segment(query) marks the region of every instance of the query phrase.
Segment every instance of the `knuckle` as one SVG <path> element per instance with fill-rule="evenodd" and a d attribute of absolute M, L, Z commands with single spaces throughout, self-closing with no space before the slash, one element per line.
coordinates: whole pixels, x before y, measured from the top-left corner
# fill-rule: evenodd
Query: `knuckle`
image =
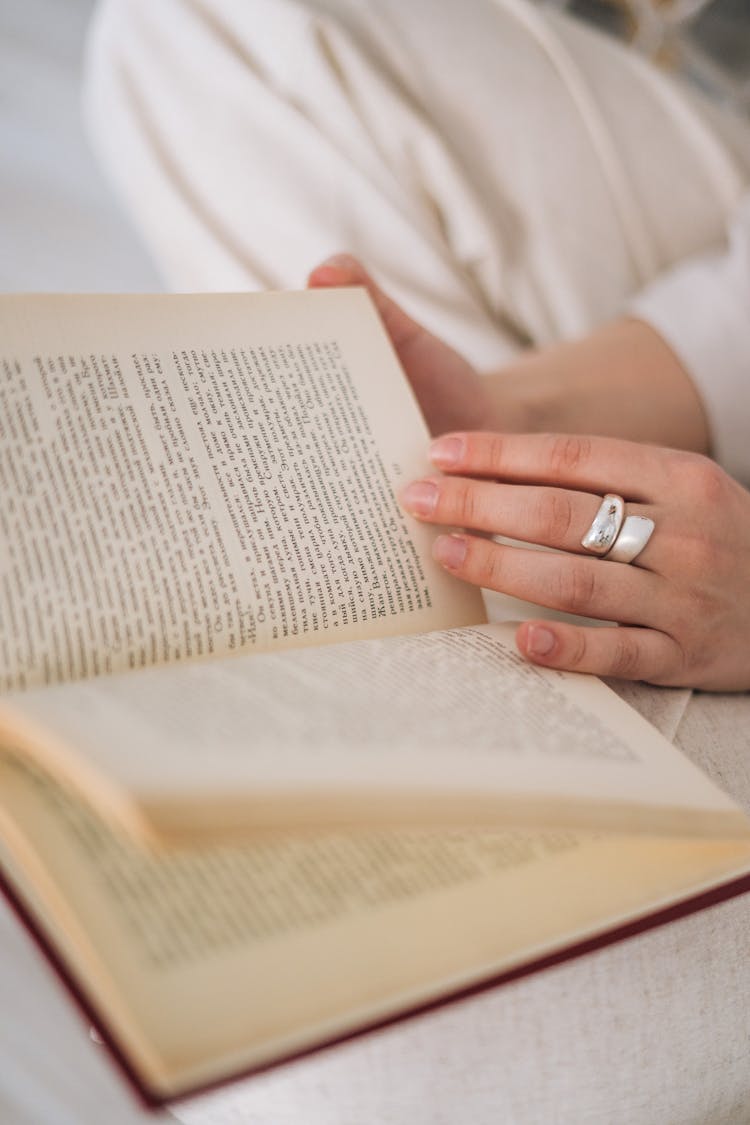
<path fill-rule="evenodd" d="M 552 469 L 556 472 L 568 473 L 579 469 L 589 460 L 591 452 L 591 443 L 588 438 L 578 435 L 556 435 L 552 438 L 549 458 Z"/>
<path fill-rule="evenodd" d="M 491 434 L 487 439 L 486 455 L 488 464 L 493 471 L 499 471 L 503 463 L 504 449 L 504 442 L 502 436 L 497 434 Z"/>
<path fill-rule="evenodd" d="M 616 677 L 626 679 L 637 679 L 641 661 L 640 652 L 637 644 L 633 638 L 621 634 L 615 636 L 613 649 L 610 662 L 610 674 Z"/>
<path fill-rule="evenodd" d="M 577 628 L 572 631 L 569 642 L 569 647 L 566 660 L 566 666 L 572 669 L 575 669 L 585 665 L 589 647 L 585 630 L 581 628 Z"/>
<path fill-rule="evenodd" d="M 693 655 L 688 651 L 686 647 L 675 641 L 670 668 L 670 674 L 672 682 L 678 684 L 686 685 L 695 674 L 695 666 L 696 662 Z M 710 663 L 711 658 L 708 653 L 704 653 L 700 664 L 706 665 Z"/>
<path fill-rule="evenodd" d="M 561 607 L 572 612 L 585 615 L 592 607 L 598 591 L 599 580 L 592 565 L 584 563 L 576 565 L 572 563 L 562 569 L 558 577 L 558 596 Z"/>
<path fill-rule="evenodd" d="M 722 468 L 708 457 L 697 455 L 688 455 L 682 465 L 682 477 L 683 485 L 692 497 L 710 506 L 722 503 L 727 493 L 728 477 Z"/>
<path fill-rule="evenodd" d="M 549 490 L 542 493 L 539 502 L 537 516 L 538 525 L 542 536 L 553 543 L 563 543 L 567 540 L 573 521 L 572 505 L 567 495 L 563 492 L 555 490 Z"/>
<path fill-rule="evenodd" d="M 445 513 L 456 519 L 466 527 L 475 526 L 479 514 L 478 509 L 478 500 L 476 487 L 473 482 L 466 480 L 462 481 L 455 481 L 449 492 L 447 507 L 449 510 Z"/>
<path fill-rule="evenodd" d="M 503 552 L 496 544 L 482 543 L 478 550 L 482 553 L 476 561 L 477 577 L 480 586 L 502 592 L 504 579 Z"/>
<path fill-rule="evenodd" d="M 695 679 L 698 668 L 694 659 L 689 656 L 685 648 L 671 637 L 672 642 L 668 656 L 662 669 L 656 674 L 648 677 L 648 682 L 661 686 L 689 686 Z"/>
<path fill-rule="evenodd" d="M 461 462 L 466 471 L 475 470 L 490 474 L 495 474 L 499 473 L 504 454 L 504 443 L 502 435 L 488 432 L 469 432 L 464 435 L 464 455 Z"/>
<path fill-rule="evenodd" d="M 685 636 L 692 636 L 698 627 L 704 632 L 708 626 L 721 618 L 723 608 L 725 604 L 725 598 L 719 590 L 705 585 L 693 585 L 687 592 L 687 602 L 688 608 L 685 626 Z"/>

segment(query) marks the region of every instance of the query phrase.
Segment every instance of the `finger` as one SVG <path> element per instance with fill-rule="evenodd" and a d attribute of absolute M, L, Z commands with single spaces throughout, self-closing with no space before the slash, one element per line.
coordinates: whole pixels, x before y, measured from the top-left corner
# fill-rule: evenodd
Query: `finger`
<path fill-rule="evenodd" d="M 308 277 L 308 286 L 314 288 L 350 286 L 362 286 L 367 290 L 374 303 L 394 346 L 403 362 L 402 350 L 411 348 L 420 337 L 427 334 L 425 329 L 405 313 L 374 281 L 359 261 L 350 254 L 337 254 L 327 259 L 313 270 Z"/>
<path fill-rule="evenodd" d="M 580 542 L 600 508 L 600 498 L 590 493 L 545 487 L 511 485 L 474 480 L 461 477 L 436 477 L 412 482 L 401 493 L 400 502 L 409 513 L 428 522 L 484 531 L 576 553 L 587 554 Z M 628 504 L 628 514 L 649 516 L 651 508 Z"/>
<path fill-rule="evenodd" d="M 667 626 L 673 607 L 665 594 L 667 585 L 664 579 L 644 569 L 598 559 L 517 548 L 468 535 L 440 535 L 433 546 L 433 556 L 449 572 L 473 584 L 554 609 L 574 614 L 660 628 Z"/>
<path fill-rule="evenodd" d="M 433 463 L 444 472 L 506 480 L 567 486 L 597 493 L 616 492 L 633 501 L 652 502 L 668 493 L 668 462 L 670 457 L 679 458 L 681 454 L 638 443 L 611 438 L 574 435 L 540 434 L 498 434 L 478 432 L 465 432 L 442 436 L 433 443 L 429 453 Z"/>
<path fill-rule="evenodd" d="M 457 419 L 470 430 L 487 418 L 489 406 L 485 381 L 464 357 L 413 319 L 376 285 L 359 261 L 349 255 L 337 255 L 323 263 L 310 275 L 309 284 L 315 287 L 349 285 L 365 286 L 374 303 L 419 403 L 431 432 L 438 433 L 456 425 Z"/>
<path fill-rule="evenodd" d="M 651 629 L 627 627 L 585 627 L 545 620 L 524 622 L 517 630 L 516 641 L 521 653 L 532 662 L 556 669 L 589 673 L 626 679 L 643 680 L 657 684 L 684 683 L 684 664 L 682 651 L 674 639 L 665 633 Z"/>

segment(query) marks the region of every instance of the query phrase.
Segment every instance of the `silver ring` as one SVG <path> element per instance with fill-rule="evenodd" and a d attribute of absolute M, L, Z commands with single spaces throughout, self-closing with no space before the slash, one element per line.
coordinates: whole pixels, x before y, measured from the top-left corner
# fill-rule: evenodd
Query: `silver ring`
<path fill-rule="evenodd" d="M 624 521 L 624 501 L 622 497 L 616 494 L 606 494 L 603 499 L 596 515 L 586 534 L 581 541 L 581 546 L 588 551 L 600 557 L 607 555 L 617 539 Z"/>
<path fill-rule="evenodd" d="M 647 517 L 634 515 L 626 517 L 612 547 L 606 555 L 607 561 L 614 561 L 622 563 L 632 563 L 648 543 L 655 527 L 654 521 Z"/>

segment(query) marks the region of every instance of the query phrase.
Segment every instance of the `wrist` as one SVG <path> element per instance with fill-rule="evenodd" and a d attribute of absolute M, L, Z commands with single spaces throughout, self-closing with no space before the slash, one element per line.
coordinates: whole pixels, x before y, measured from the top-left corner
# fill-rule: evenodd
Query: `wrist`
<path fill-rule="evenodd" d="M 490 398 L 501 429 L 587 433 L 624 438 L 708 453 L 710 440 L 707 419 L 700 397 L 689 375 L 665 341 L 647 323 L 634 319 L 623 319 L 601 327 L 584 338 L 525 353 L 508 366 L 488 376 Z"/>

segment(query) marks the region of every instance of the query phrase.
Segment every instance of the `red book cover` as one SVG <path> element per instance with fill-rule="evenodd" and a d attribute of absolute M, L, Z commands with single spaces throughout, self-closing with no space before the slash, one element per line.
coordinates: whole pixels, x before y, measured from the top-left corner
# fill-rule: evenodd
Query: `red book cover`
<path fill-rule="evenodd" d="M 152 1110 L 222 1087 L 233 1081 L 260 1073 L 404 1020 L 547 969 L 572 959 L 581 957 L 614 943 L 626 940 L 648 930 L 675 922 L 686 916 L 709 908 L 750 891 L 750 873 L 723 882 L 697 895 L 691 896 L 622 924 L 600 930 L 590 936 L 508 970 L 499 972 L 468 987 L 437 995 L 434 999 L 362 1025 L 354 1031 L 322 1040 L 310 1048 L 281 1056 L 262 1066 L 249 1068 L 197 1087 L 182 1089 L 167 1097 L 152 1088 L 130 1059 L 109 1024 L 95 997 L 89 994 L 65 962 L 46 932 L 5 874 L 0 869 L 0 888 L 20 920 L 53 968 L 86 1022 L 96 1030 L 113 1061 L 145 1107 Z"/>

